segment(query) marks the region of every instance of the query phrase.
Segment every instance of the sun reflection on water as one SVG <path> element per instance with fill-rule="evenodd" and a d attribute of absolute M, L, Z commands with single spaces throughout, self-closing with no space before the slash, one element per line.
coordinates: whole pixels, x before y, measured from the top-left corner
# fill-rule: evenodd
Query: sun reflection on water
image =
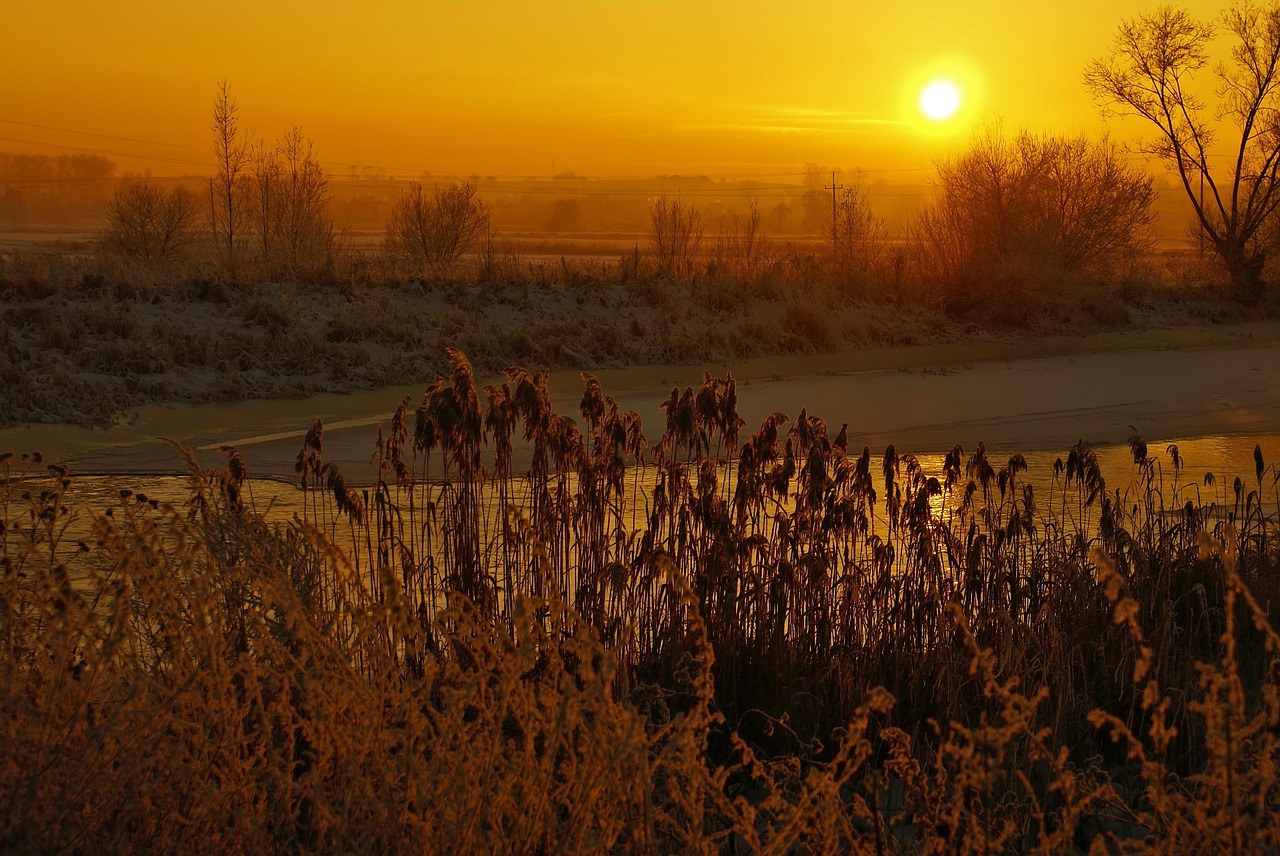
<path fill-rule="evenodd" d="M 1250 485 L 1255 481 L 1254 447 L 1260 447 L 1271 473 L 1263 478 L 1274 479 L 1279 473 L 1274 464 L 1280 454 L 1280 437 L 1211 436 L 1188 439 L 1147 441 L 1147 456 L 1153 459 L 1162 483 L 1192 492 L 1194 501 L 1225 503 L 1232 494 L 1232 484 L 1237 475 Z M 123 503 L 155 500 L 183 508 L 189 497 L 189 480 L 184 476 L 160 474 L 132 474 L 124 475 L 75 475 L 65 503 L 79 512 L 76 533 L 87 532 L 91 518 Z M 272 522 L 284 523 L 303 513 L 304 493 L 295 482 L 271 478 L 253 478 L 245 503 Z M 1139 474 L 1128 445 L 1111 445 L 1093 448 L 1109 491 L 1125 490 Z M 1021 452 L 1028 466 L 1019 481 L 1033 485 L 1037 498 L 1044 496 L 1052 484 L 1055 464 L 1066 460 L 1069 450 L 1052 451 Z M 924 475 L 944 480 L 944 453 L 915 454 Z M 987 457 L 998 470 L 1017 449 L 987 448 Z M 935 513 L 942 515 L 949 499 L 944 493 L 930 499 Z M 873 451 L 873 461 L 882 460 L 884 449 Z M 1176 447 L 1179 465 L 1176 469 L 1172 447 Z M 899 450 L 900 457 L 910 453 L 906 450 Z M 964 449 L 966 457 L 973 449 Z"/>

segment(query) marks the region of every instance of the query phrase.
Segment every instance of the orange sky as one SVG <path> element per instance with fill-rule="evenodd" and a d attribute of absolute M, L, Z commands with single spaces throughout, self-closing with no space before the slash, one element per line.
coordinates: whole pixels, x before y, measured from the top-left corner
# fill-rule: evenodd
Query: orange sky
<path fill-rule="evenodd" d="M 66 153 L 50 144 L 103 152 L 128 169 L 164 174 L 209 172 L 209 113 L 219 79 L 228 79 L 245 125 L 273 142 L 290 124 L 299 124 L 333 174 L 372 165 L 399 177 L 433 172 L 544 176 L 569 169 L 588 176 L 650 176 L 661 172 L 743 177 L 795 174 L 805 161 L 870 170 L 903 170 L 902 180 L 924 179 L 933 160 L 967 141 L 975 123 L 1001 115 L 1006 128 L 1072 132 L 1104 128 L 1080 78 L 1084 64 L 1106 52 L 1120 20 L 1150 10 L 1155 4 L 1117 0 L 1046 4 L 904 0 L 882 3 L 668 0 L 623 5 L 593 0 L 356 3 L 129 0 L 37 4 L 29 0 L 5 11 L 6 45 L 0 57 L 0 150 Z M 931 124 L 920 117 L 914 103 L 920 88 L 934 75 L 950 75 L 965 89 L 965 107 L 950 123 Z M 1183 4 L 1206 19 L 1223 8 L 1218 2 Z M 1138 125 L 1112 125 L 1113 136 L 1125 137 Z"/>

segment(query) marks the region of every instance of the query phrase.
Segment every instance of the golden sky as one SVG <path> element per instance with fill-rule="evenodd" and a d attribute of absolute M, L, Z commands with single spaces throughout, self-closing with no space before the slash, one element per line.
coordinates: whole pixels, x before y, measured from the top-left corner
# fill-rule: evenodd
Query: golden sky
<path fill-rule="evenodd" d="M 933 160 L 965 143 L 976 124 L 1000 116 L 1006 128 L 1062 132 L 1097 131 L 1105 127 L 1081 82 L 1083 66 L 1107 51 L 1120 20 L 1153 9 L 1155 4 L 1120 0 L 1055 3 L 894 0 L 886 2 L 648 0 L 642 3 L 577 0 L 458 2 L 336 2 L 71 0 L 45 4 L 18 0 L 5 13 L 5 50 L 0 56 L 0 150 L 63 154 L 73 147 L 106 153 L 128 170 L 150 169 L 158 175 L 209 172 L 209 115 L 219 80 L 229 81 L 245 127 L 272 141 L 295 122 L 313 140 L 320 158 L 336 175 L 367 166 L 409 178 L 424 171 L 509 176 L 572 171 L 595 177 L 676 173 L 742 177 L 793 174 L 806 162 L 924 177 Z M 936 75 L 955 79 L 965 96 L 960 113 L 948 122 L 930 124 L 916 110 L 918 91 Z M 1183 5 L 1207 19 L 1223 4 L 1198 1 Z M 1140 130 L 1126 123 L 1111 128 L 1117 138 Z"/>

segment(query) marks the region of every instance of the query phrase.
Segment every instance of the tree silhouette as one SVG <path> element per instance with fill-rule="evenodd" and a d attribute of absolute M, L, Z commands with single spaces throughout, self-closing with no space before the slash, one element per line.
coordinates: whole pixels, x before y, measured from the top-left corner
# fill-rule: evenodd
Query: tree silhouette
<path fill-rule="evenodd" d="M 271 245 L 276 202 L 274 198 L 280 178 L 281 168 L 279 156 L 276 150 L 268 148 L 262 140 L 256 140 L 253 146 L 250 160 L 254 202 L 252 224 L 257 233 L 260 253 L 264 259 L 269 258 L 272 250 Z"/>
<path fill-rule="evenodd" d="M 177 187 L 166 193 L 152 182 L 129 180 L 119 187 L 108 205 L 108 225 L 103 237 L 104 249 L 116 255 L 153 267 L 160 267 L 182 256 L 198 236 L 197 227 L 199 206 L 195 195 L 185 188 Z"/>
<path fill-rule="evenodd" d="M 333 225 L 328 213 L 330 193 L 326 176 L 314 155 L 310 139 L 303 136 L 299 128 L 294 125 L 278 144 L 277 177 L 273 203 L 266 208 L 274 215 L 275 249 L 291 277 L 314 273 L 332 260 L 335 238 Z"/>
<path fill-rule="evenodd" d="M 1176 174 L 1195 212 L 1200 227 L 1230 276 L 1232 293 L 1243 302 L 1256 302 L 1264 291 L 1262 272 L 1268 250 L 1265 226 L 1280 203 L 1280 83 L 1276 75 L 1280 54 L 1280 5 L 1240 2 L 1223 12 L 1217 24 L 1198 21 L 1186 11 L 1169 5 L 1121 24 L 1110 54 L 1087 65 L 1084 84 L 1104 106 L 1104 112 L 1137 116 L 1156 128 L 1157 135 L 1141 149 L 1162 159 Z M 1229 60 L 1216 66 L 1218 102 L 1211 110 L 1194 89 L 1194 78 L 1209 62 L 1209 47 L 1221 28 L 1233 37 Z M 1228 129 L 1237 135 L 1225 175 L 1210 168 L 1218 133 Z"/>
<path fill-rule="evenodd" d="M 292 278 L 315 275 L 332 262 L 338 240 L 328 210 L 331 197 L 327 177 L 314 154 L 311 141 L 295 124 L 279 141 L 273 150 L 260 140 L 253 143 L 243 184 L 245 227 L 256 233 L 258 257 L 266 270 Z"/>
<path fill-rule="evenodd" d="M 864 285 L 870 280 L 883 252 L 885 229 L 883 221 L 870 208 L 868 192 L 856 183 L 840 192 L 833 221 L 828 214 L 829 225 L 826 237 L 830 239 L 836 271 L 847 281 Z"/>
<path fill-rule="evenodd" d="M 441 274 L 470 248 L 479 236 L 485 232 L 489 223 L 489 214 L 485 205 L 476 195 L 476 186 L 470 183 L 452 184 L 428 196 L 416 181 L 403 196 L 394 203 L 387 224 L 386 246 L 388 250 L 416 268 L 430 267 Z"/>
<path fill-rule="evenodd" d="M 691 276 L 704 231 L 701 215 L 697 208 L 679 198 L 669 198 L 663 195 L 650 205 L 650 236 L 659 275 L 680 280 Z"/>
<path fill-rule="evenodd" d="M 921 250 L 920 264 L 928 277 L 961 296 L 974 291 L 1034 291 L 1058 273 L 1106 276 L 1129 256 L 1150 246 L 1153 193 L 1151 176 L 1124 161 L 1123 152 L 1109 141 L 1075 137 L 1038 136 L 1023 131 L 1010 140 L 996 127 L 988 127 L 965 152 L 937 164 L 937 197 L 920 215 L 914 228 Z"/>
<path fill-rule="evenodd" d="M 245 238 L 248 216 L 243 181 L 249 162 L 249 149 L 239 130 L 238 107 L 231 95 L 228 82 L 222 81 L 215 99 L 211 129 L 217 172 L 211 184 L 210 217 L 215 240 L 225 253 L 225 260 L 234 276 L 238 248 Z"/>

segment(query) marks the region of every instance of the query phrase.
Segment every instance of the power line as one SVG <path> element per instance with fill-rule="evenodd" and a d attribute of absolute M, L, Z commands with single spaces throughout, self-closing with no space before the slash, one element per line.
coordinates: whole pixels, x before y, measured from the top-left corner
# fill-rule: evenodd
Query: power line
<path fill-rule="evenodd" d="M 112 150 L 20 139 L 9 137 L 0 137 L 3 141 L 139 160 L 199 166 L 209 166 L 207 161 L 192 161 L 160 155 L 153 156 Z M 200 152 L 209 151 L 202 147 L 156 140 L 130 137 L 0 118 L 0 122 L 25 127 L 134 143 L 167 147 Z M 420 167 L 397 166 L 353 163 L 349 161 L 319 160 L 321 164 L 335 168 L 334 176 L 354 168 L 414 176 L 426 176 L 435 173 L 445 175 L 482 175 L 482 171 L 472 170 L 435 171 Z M 743 172 L 735 170 L 733 174 L 743 180 L 802 177 L 808 173 L 802 171 L 764 172 Z M 541 179 L 556 179 L 555 175 L 544 176 L 521 173 L 483 173 L 483 177 L 506 180 Z M 854 171 L 866 174 L 889 174 L 928 171 L 931 167 L 858 169 Z M 593 179 L 583 175 L 586 180 L 652 180 L 666 177 L 661 175 L 637 174 L 619 175 Z M 705 175 L 669 176 L 673 179 L 696 179 Z"/>
<path fill-rule="evenodd" d="M 101 187 L 111 187 L 127 181 L 204 183 L 204 178 L 193 176 L 141 176 L 128 175 L 117 178 L 74 180 L 53 180 L 47 179 L 2 181 L 3 187 L 21 190 L 32 190 Z"/>
<path fill-rule="evenodd" d="M 614 188 L 603 187 L 589 188 L 537 187 L 505 186 L 498 184 L 481 184 L 478 189 L 483 193 L 506 196 L 605 197 L 651 197 L 660 191 L 652 187 Z M 128 176 L 81 180 L 56 180 L 42 179 L 5 181 L 3 186 L 24 190 L 108 187 L 132 180 L 162 183 L 203 183 L 207 177 L 189 175 L 169 176 Z M 680 196 L 697 197 L 771 198 L 786 199 L 816 189 L 799 185 L 777 185 L 765 187 L 746 187 L 740 186 L 701 188 L 689 188 L 681 191 Z M 382 189 L 404 189 L 408 182 L 386 179 L 358 179 L 353 181 L 339 177 L 330 177 L 330 184 L 356 189 L 368 184 Z M 866 195 L 870 198 L 920 198 L 926 194 L 916 191 L 886 191 L 869 188 Z"/>
<path fill-rule="evenodd" d="M 104 156 L 109 156 L 130 159 L 184 165 L 207 167 L 209 162 L 200 162 L 162 156 L 149 156 L 88 147 L 26 140 L 4 136 L 0 136 L 0 141 L 25 145 L 30 145 Z"/>
<path fill-rule="evenodd" d="M 44 142 L 1 136 L 0 141 L 139 161 L 208 168 L 211 163 L 163 155 L 148 155 L 75 145 Z M 43 130 L 194 151 L 207 151 L 199 146 L 130 137 L 9 119 L 0 119 L 4 123 Z M 343 173 L 358 168 L 425 179 L 434 173 L 424 168 L 368 164 L 354 164 L 348 161 L 319 160 L 320 164 L 333 168 L 330 178 L 339 179 Z M 484 179 L 513 181 L 546 179 L 555 180 L 556 176 L 487 173 L 482 176 L 478 171 L 434 171 L 441 176 L 468 176 Z M 632 181 L 691 180 L 708 177 L 704 175 L 672 175 L 636 174 L 582 179 L 592 181 Z M 771 178 L 799 178 L 808 175 L 808 171 L 769 172 L 756 173 L 735 171 L 734 176 L 743 182 Z M 932 167 L 903 167 L 853 170 L 859 174 L 870 175 L 927 172 Z M 682 193 L 717 192 L 711 189 L 700 191 L 685 188 Z M 538 192 L 563 193 L 564 189 L 556 188 Z M 618 190 L 608 191 L 590 191 L 622 195 Z M 384 178 L 362 180 L 389 180 Z M 637 189 L 636 193 L 649 193 Z"/>
<path fill-rule="evenodd" d="M 102 138 L 144 144 L 186 149 L 196 151 L 208 151 L 205 148 L 181 144 L 119 136 L 87 131 L 63 128 L 9 119 L 0 118 L 0 122 L 27 127 Z"/>
<path fill-rule="evenodd" d="M 660 189 L 652 186 L 619 188 L 601 187 L 533 187 L 495 183 L 482 183 L 476 186 L 479 192 L 496 195 L 578 197 L 651 197 L 661 193 Z M 796 184 L 763 187 L 725 186 L 716 187 L 684 188 L 679 191 L 680 197 L 729 197 L 790 198 L 817 189 Z M 339 179 L 332 182 L 355 188 L 367 184 L 383 189 L 402 189 L 407 186 L 407 182 L 392 180 L 363 180 L 347 181 Z M 918 198 L 925 194 L 918 191 L 884 191 L 869 187 L 866 194 L 873 198 Z"/>

